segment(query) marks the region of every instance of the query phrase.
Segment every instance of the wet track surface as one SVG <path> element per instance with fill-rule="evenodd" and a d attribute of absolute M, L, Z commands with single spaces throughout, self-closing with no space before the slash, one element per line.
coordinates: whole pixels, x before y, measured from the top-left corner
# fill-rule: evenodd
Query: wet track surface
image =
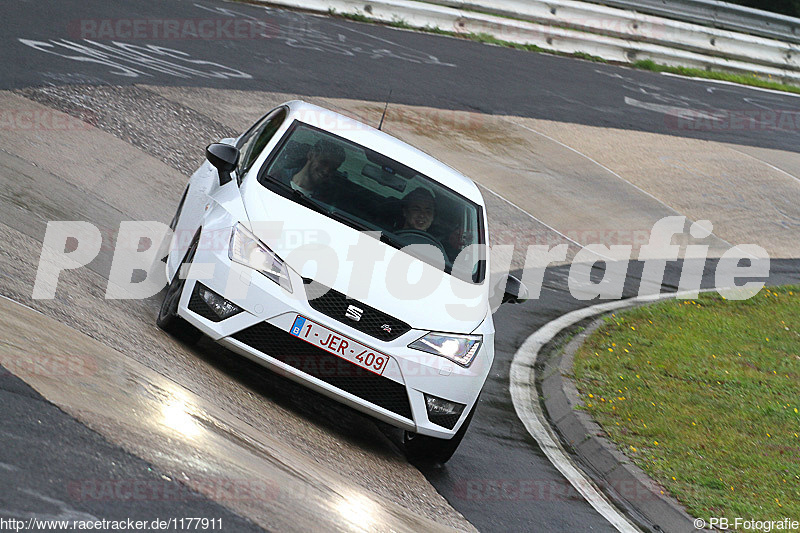
<path fill-rule="evenodd" d="M 3 416 L 0 425 L 4 451 L 0 469 L 7 480 L 0 503 L 0 512 L 6 519 L 11 517 L 26 521 L 35 517 L 40 520 L 103 520 L 125 522 L 129 519 L 151 523 L 176 517 L 208 517 L 232 531 L 263 531 L 259 527 L 198 493 L 188 489 L 178 481 L 157 472 L 146 462 L 111 444 L 49 403 L 21 380 L 0 367 L 0 400 L 3 406 Z"/>
<path fill-rule="evenodd" d="M 72 176 L 66 181 L 14 158 L 8 141 L 1 174 L 0 219 L 3 225 L 0 293 L 34 307 L 124 353 L 128 357 L 242 418 L 246 424 L 304 449 L 309 462 L 338 465 L 342 472 L 376 494 L 458 528 L 457 517 L 440 517 L 419 501 L 433 496 L 409 493 L 417 486 L 398 449 L 398 433 L 205 341 L 192 350 L 171 341 L 153 326 L 160 296 L 141 301 L 102 302 L 103 320 L 98 321 L 97 302 L 102 299 L 112 255 L 106 250 L 84 272 L 65 275 L 68 288 L 52 303 L 30 300 L 36 261 L 47 220 L 89 220 L 104 228 L 116 228 L 121 220 L 169 220 L 183 185 L 166 172 L 186 174 L 199 163 L 200 146 L 238 131 L 213 111 L 193 110 L 134 84 L 205 87 L 382 101 L 391 87 L 395 103 L 500 114 L 705 139 L 754 147 L 796 151 L 799 127 L 704 130 L 679 124 L 669 110 L 675 107 L 711 112 L 761 109 L 796 114 L 797 98 L 662 76 L 570 59 L 521 52 L 428 35 L 240 4 L 208 1 L 140 2 L 35 2 L 12 0 L 0 7 L 9 27 L 0 50 L 0 59 L 7 67 L 0 89 L 19 91 L 16 96 L 79 116 L 90 110 L 89 123 L 164 163 L 143 169 L 139 183 L 121 183 L 115 176 L 138 166 L 135 158 L 112 161 L 103 152 L 119 153 L 101 136 L 89 156 L 78 155 L 64 167 L 95 168 L 98 176 Z M 471 428 L 455 456 L 445 467 L 422 469 L 438 492 L 480 531 L 613 531 L 612 527 L 574 491 L 544 456 L 515 415 L 508 390 L 508 370 L 515 351 L 534 330 L 564 313 L 591 303 L 575 300 L 568 291 L 566 266 L 548 270 L 540 299 L 518 306 L 503 306 L 496 314 L 496 359 Z M 269 38 L 232 40 L 170 39 L 109 39 L 80 33 L 84 14 L 93 19 L 248 17 L 266 21 Z M 21 444 L 8 444 L 1 462 L 35 471 L 34 451 Z M 800 282 L 797 261 L 773 259 L 770 283 Z M 121 476 L 138 477 L 148 467 L 131 456 L 120 455 Z M 95 439 L 79 425 L 72 428 L 55 412 L 53 426 L 76 439 Z M 63 479 L 76 479 L 72 472 L 89 468 L 79 455 L 65 453 Z M 124 512 L 72 502 L 75 512 L 110 517 Z M 188 511 L 211 516 L 216 504 L 200 499 L 182 503 Z M 639 265 L 631 264 L 625 296 L 637 293 Z M 64 497 L 65 483 L 42 485 L 42 495 L 52 498 Z M 676 290 L 681 264 L 669 267 L 664 290 Z M 139 504 L 143 516 L 158 515 L 163 501 Z M 7 392 L 33 398 L 24 385 L 13 380 Z M 495 219 L 509 225 L 516 215 L 498 209 Z M 123 453 L 97 440 L 98 454 Z M 292 522 L 286 517 L 271 523 L 280 530 Z M 179 118 L 173 125 L 163 121 L 170 113 Z M 54 169 L 62 154 L 53 146 Z M 63 84 L 79 84 L 83 89 L 60 89 Z M 46 478 L 31 476 L 31 486 Z M 45 442 L 48 435 L 30 437 Z"/>
<path fill-rule="evenodd" d="M 598 126 L 663 133 L 795 151 L 798 144 L 797 97 L 671 77 L 590 62 L 476 44 L 472 42 L 230 2 L 187 0 L 166 3 L 148 0 L 130 4 L 100 0 L 49 2 L 11 0 L 2 7 L 7 26 L 0 55 L 3 64 L 15 66 L 5 73 L 2 88 L 18 88 L 45 83 L 131 84 L 138 83 L 211 87 L 384 101 L 390 89 L 395 103 L 531 117 Z M 114 29 L 103 29 L 101 21 L 216 19 L 254 20 L 264 24 L 264 38 L 225 39 L 225 34 L 211 39 L 186 38 L 158 39 L 158 33 L 143 32 L 143 39 L 115 38 Z M 740 128 L 680 121 L 667 111 L 677 108 L 707 115 L 774 110 L 780 113 L 773 127 L 757 124 Z"/>

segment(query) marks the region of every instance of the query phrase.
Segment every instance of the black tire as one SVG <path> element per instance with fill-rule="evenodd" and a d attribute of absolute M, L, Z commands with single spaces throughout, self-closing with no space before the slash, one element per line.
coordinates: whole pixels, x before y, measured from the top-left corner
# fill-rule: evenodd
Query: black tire
<path fill-rule="evenodd" d="M 193 344 L 199 341 L 203 333 L 187 322 L 177 314 L 177 310 L 181 295 L 185 286 L 185 279 L 180 278 L 180 264 L 179 269 L 176 273 L 168 286 L 157 317 L 156 323 L 158 327 L 187 344 Z M 199 240 L 199 231 L 191 244 L 184 259 L 181 264 L 191 262 L 196 252 Z"/>
<path fill-rule="evenodd" d="M 403 443 L 405 453 L 410 462 L 423 465 L 441 465 L 447 462 L 452 456 L 460 444 L 470 424 L 478 404 L 477 399 L 464 422 L 456 434 L 450 439 L 443 439 L 422 435 L 407 431 L 404 432 Z"/>

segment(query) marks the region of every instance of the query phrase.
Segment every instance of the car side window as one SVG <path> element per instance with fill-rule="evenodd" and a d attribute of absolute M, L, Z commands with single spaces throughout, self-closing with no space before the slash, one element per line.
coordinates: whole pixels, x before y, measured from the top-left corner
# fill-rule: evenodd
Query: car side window
<path fill-rule="evenodd" d="M 287 109 L 282 107 L 273 111 L 262 120 L 262 123 L 258 125 L 248 134 L 240 148 L 240 157 L 239 166 L 237 170 L 237 179 L 240 185 L 243 178 L 284 121 L 287 115 Z"/>

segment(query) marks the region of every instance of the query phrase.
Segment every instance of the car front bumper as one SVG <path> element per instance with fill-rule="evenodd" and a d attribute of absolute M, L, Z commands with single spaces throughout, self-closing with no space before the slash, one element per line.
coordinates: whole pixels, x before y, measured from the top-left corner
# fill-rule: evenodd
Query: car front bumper
<path fill-rule="evenodd" d="M 303 279 L 290 268 L 289 273 L 293 290 L 291 294 L 257 271 L 230 261 L 227 250 L 220 246 L 204 246 L 200 243 L 178 307 L 178 314 L 211 338 L 229 349 L 325 395 L 397 427 L 433 437 L 450 438 L 457 432 L 475 402 L 486 379 L 493 357 L 493 329 L 484 334 L 483 343 L 471 366 L 464 368 L 444 358 L 408 348 L 409 344 L 427 334 L 427 330 L 413 328 L 391 341 L 379 340 L 313 308 L 307 300 Z M 317 323 L 344 337 L 355 341 L 390 358 L 380 376 L 288 333 L 298 315 Z M 465 405 L 463 412 L 451 429 L 430 421 L 426 405 L 425 394 Z M 194 294 L 198 282 L 243 309 L 226 320 L 215 319 Z"/>

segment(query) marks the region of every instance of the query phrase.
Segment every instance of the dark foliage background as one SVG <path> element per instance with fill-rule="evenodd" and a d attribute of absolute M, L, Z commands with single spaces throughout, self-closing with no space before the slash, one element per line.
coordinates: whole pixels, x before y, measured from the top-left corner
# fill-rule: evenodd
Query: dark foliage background
<path fill-rule="evenodd" d="M 789 16 L 800 18 L 800 0 L 775 0 L 771 1 L 747 0 L 725 0 L 731 3 L 767 11 L 778 13 Z"/>

